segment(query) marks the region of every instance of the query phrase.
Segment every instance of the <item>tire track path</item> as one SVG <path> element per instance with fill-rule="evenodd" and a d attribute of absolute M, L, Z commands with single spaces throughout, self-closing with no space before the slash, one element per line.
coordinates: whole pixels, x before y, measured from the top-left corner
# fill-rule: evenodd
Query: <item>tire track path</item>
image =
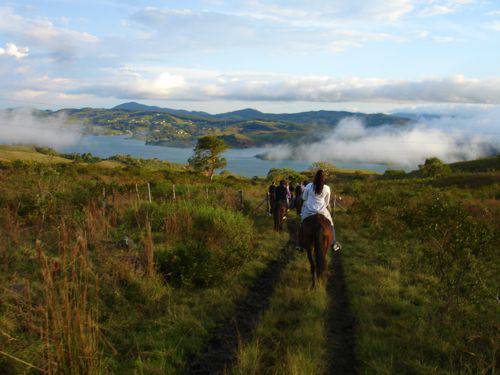
<path fill-rule="evenodd" d="M 195 355 L 187 369 L 187 374 L 219 374 L 228 372 L 235 360 L 239 345 L 249 342 L 252 338 L 255 329 L 264 311 L 268 308 L 271 297 L 286 265 L 291 261 L 295 254 L 293 250 L 294 242 L 290 240 L 276 259 L 272 260 L 249 287 L 245 296 L 236 304 L 236 308 L 232 316 L 219 324 L 211 334 L 211 338 L 203 349 Z M 295 231 L 295 226 L 288 224 L 290 232 Z"/>
<path fill-rule="evenodd" d="M 340 252 L 334 252 L 330 266 L 330 274 L 326 288 L 330 300 L 327 318 L 328 373 L 329 374 L 357 374 L 359 368 L 355 350 L 355 320 L 350 310 Z"/>

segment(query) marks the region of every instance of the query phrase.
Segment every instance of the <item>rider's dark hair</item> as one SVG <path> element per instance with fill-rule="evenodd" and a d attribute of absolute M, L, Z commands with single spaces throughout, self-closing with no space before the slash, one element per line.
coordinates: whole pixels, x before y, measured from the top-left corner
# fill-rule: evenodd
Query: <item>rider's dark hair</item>
<path fill-rule="evenodd" d="M 325 180 L 324 171 L 320 169 L 320 170 L 317 171 L 313 181 L 314 186 L 314 190 L 317 195 L 321 194 L 323 190 L 323 187 L 325 183 Z"/>
<path fill-rule="evenodd" d="M 285 180 L 281 180 L 280 183 L 281 186 L 285 186 L 286 184 Z"/>

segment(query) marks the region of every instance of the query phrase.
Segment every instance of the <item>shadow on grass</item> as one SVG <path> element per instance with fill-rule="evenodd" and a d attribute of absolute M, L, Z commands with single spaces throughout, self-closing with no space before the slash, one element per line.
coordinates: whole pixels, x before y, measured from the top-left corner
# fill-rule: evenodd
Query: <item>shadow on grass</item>
<path fill-rule="evenodd" d="M 355 320 L 350 310 L 340 252 L 335 252 L 332 257 L 330 264 L 330 273 L 327 285 L 327 291 L 329 298 L 327 321 L 328 370 L 328 374 L 358 374 L 358 364 L 355 351 Z"/>

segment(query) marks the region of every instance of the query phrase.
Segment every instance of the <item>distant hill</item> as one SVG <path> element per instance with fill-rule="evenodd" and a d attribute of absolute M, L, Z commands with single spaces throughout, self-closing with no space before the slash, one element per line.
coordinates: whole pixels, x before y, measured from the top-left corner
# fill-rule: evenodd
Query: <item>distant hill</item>
<path fill-rule="evenodd" d="M 479 172 L 500 171 L 500 155 L 496 155 L 496 156 L 468 161 L 458 162 L 449 164 L 453 172 Z"/>
<path fill-rule="evenodd" d="M 386 126 L 404 126 L 412 121 L 407 118 L 379 113 L 370 114 L 341 111 L 312 111 L 296 113 L 283 113 L 279 114 L 265 113 L 250 108 L 213 115 L 199 111 L 191 111 L 150 106 L 135 102 L 127 102 L 109 109 L 101 108 L 71 108 L 54 111 L 37 111 L 36 115 L 42 117 L 64 114 L 70 123 L 81 125 L 86 133 L 111 135 L 126 134 L 135 138 L 144 140 L 149 144 L 169 146 L 192 147 L 200 136 L 209 135 L 220 137 L 232 147 L 254 147 L 284 143 L 293 144 L 320 140 L 324 134 L 332 131 L 343 118 L 350 117 L 357 117 L 369 127 Z"/>
<path fill-rule="evenodd" d="M 133 111 L 152 111 L 165 112 L 173 114 L 193 115 L 194 116 L 210 117 L 211 115 L 205 112 L 199 111 L 191 111 L 179 109 L 164 108 L 156 106 L 150 106 L 135 102 L 126 102 L 128 103 L 123 103 L 110 109 Z"/>
<path fill-rule="evenodd" d="M 255 109 L 250 108 L 212 115 L 205 112 L 174 109 L 146 105 L 135 102 L 128 102 L 116 106 L 111 109 L 134 111 L 154 111 L 165 112 L 173 114 L 189 115 L 214 119 L 219 119 L 245 121 L 252 120 L 275 121 L 281 121 L 299 124 L 336 125 L 342 118 L 354 116 L 364 121 L 368 127 L 389 124 L 403 125 L 409 122 L 410 117 L 406 117 L 399 115 L 389 115 L 380 113 L 372 114 L 368 114 L 356 112 L 340 111 L 328 111 L 324 110 L 293 113 L 282 113 L 278 114 L 270 113 L 264 113 Z M 412 118 L 417 118 L 413 115 Z"/>

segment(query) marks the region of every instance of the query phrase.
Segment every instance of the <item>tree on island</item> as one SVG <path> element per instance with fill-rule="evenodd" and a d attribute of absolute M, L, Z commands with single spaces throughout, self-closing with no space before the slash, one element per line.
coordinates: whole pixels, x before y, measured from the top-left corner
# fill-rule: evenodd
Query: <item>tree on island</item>
<path fill-rule="evenodd" d="M 210 177 L 211 180 L 216 169 L 220 169 L 225 167 L 227 163 L 226 159 L 220 156 L 224 151 L 228 148 L 223 140 L 214 136 L 205 136 L 198 139 L 197 145 L 194 149 L 194 154 L 188 161 L 189 165 L 195 170 L 203 173 Z"/>
<path fill-rule="evenodd" d="M 434 157 L 426 159 L 424 164 L 418 166 L 421 174 L 425 177 L 439 177 L 447 175 L 451 173 L 451 169 L 450 166 L 444 163 L 437 157 Z"/>

